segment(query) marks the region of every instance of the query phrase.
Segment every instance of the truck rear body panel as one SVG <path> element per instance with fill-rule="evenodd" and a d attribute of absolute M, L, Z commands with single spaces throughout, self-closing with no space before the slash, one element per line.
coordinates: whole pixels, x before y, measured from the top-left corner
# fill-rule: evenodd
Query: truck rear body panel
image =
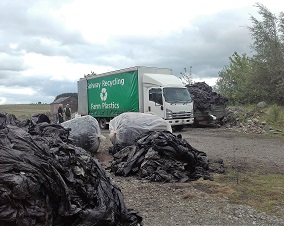
<path fill-rule="evenodd" d="M 87 81 L 88 105 L 88 111 L 90 115 L 97 117 L 114 117 L 124 112 L 139 112 L 138 83 L 138 70 L 132 71 L 124 72 L 117 74 L 111 74 L 107 76 L 99 77 L 92 78 Z"/>
<path fill-rule="evenodd" d="M 85 79 L 81 79 L 77 82 L 78 92 L 78 113 L 81 115 L 88 115 L 88 101 L 87 84 L 87 80 Z"/>

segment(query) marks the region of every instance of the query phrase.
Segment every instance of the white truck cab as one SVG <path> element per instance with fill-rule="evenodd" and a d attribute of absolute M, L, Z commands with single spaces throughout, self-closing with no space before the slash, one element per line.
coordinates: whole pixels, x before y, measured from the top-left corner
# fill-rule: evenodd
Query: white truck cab
<path fill-rule="evenodd" d="M 170 123 L 172 127 L 177 127 L 182 128 L 184 125 L 193 124 L 194 120 L 193 115 L 193 103 L 190 95 L 186 87 L 182 83 L 179 78 L 173 75 L 155 74 L 145 73 L 143 77 L 144 101 L 144 112 L 153 112 L 166 120 Z"/>

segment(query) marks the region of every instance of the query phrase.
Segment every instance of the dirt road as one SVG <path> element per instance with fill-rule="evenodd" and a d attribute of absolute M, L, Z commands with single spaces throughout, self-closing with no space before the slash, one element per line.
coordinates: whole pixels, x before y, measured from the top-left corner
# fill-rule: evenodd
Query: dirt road
<path fill-rule="evenodd" d="M 273 137 L 272 135 L 246 134 L 223 129 L 199 128 L 189 128 L 182 132 L 181 131 L 182 136 L 194 147 L 201 151 L 203 151 L 207 154 L 209 158 L 214 158 L 221 157 L 227 164 L 237 164 L 240 166 L 248 169 L 252 167 L 255 171 L 257 169 L 261 171 L 272 172 L 284 172 L 284 137 Z"/>
<path fill-rule="evenodd" d="M 128 208 L 132 208 L 138 211 L 143 217 L 144 225 L 149 226 L 196 225 L 284 225 L 284 209 L 282 206 L 283 217 L 272 216 L 262 212 L 259 212 L 249 206 L 229 204 L 227 197 L 217 197 L 209 193 L 197 189 L 194 183 L 186 183 L 182 184 L 172 183 L 151 183 L 131 178 L 117 177 L 110 173 L 110 175 L 122 191 Z M 211 128 L 187 128 L 179 133 L 194 147 L 198 150 L 206 153 L 209 158 L 222 158 L 227 167 L 234 166 L 247 171 L 260 171 L 266 173 L 284 173 L 284 138 L 259 135 L 252 135 L 244 134 L 227 130 Z M 109 165 L 109 161 L 113 158 L 108 154 L 108 147 L 112 145 L 107 138 L 100 146 L 100 152 L 96 155 L 104 165 Z M 104 136 L 108 137 L 108 131 L 102 131 Z"/>

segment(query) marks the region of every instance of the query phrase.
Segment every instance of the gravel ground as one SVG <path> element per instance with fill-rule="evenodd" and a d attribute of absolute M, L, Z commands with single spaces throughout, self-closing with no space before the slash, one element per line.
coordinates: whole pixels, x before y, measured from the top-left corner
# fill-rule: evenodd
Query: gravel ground
<path fill-rule="evenodd" d="M 283 216 L 278 217 L 257 211 L 250 206 L 231 204 L 225 196 L 221 197 L 206 191 L 206 186 L 203 190 L 197 187 L 195 182 L 185 183 L 151 183 L 147 181 L 138 180 L 132 177 L 118 177 L 110 173 L 109 175 L 122 190 L 127 207 L 137 210 L 143 216 L 143 225 L 147 226 L 200 225 L 284 225 L 284 211 L 283 206 L 280 210 Z M 280 137 L 275 137 L 259 135 L 244 134 L 223 129 L 209 128 L 185 128 L 180 134 L 194 147 L 198 150 L 205 152 L 209 158 L 222 158 L 225 162 L 226 166 L 239 166 L 242 170 L 253 171 L 257 170 L 265 173 L 280 173 L 284 172 L 284 139 Z M 111 145 L 109 138 L 101 143 L 100 150 L 97 156 L 103 165 L 108 166 L 112 158 L 108 153 L 108 149 Z M 108 131 L 102 131 L 104 136 L 108 137 Z"/>

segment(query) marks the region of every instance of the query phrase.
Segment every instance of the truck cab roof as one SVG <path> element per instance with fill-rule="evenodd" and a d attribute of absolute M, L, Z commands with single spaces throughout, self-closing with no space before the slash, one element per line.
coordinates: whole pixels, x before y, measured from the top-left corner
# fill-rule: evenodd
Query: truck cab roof
<path fill-rule="evenodd" d="M 165 74 L 161 74 L 145 73 L 143 77 L 143 82 L 144 84 L 148 84 L 152 86 L 170 87 L 185 87 L 178 77 L 174 76 L 176 75 Z"/>

